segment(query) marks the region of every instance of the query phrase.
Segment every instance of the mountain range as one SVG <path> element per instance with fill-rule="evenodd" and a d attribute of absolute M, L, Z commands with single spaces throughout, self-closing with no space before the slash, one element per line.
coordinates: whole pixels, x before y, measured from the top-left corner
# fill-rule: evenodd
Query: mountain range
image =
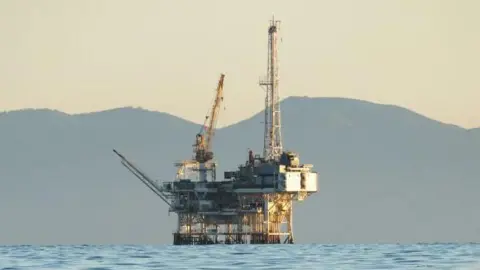
<path fill-rule="evenodd" d="M 302 162 L 313 164 L 319 175 L 319 192 L 302 202 L 296 203 L 294 213 L 294 230 L 297 243 L 386 243 L 439 242 L 480 242 L 480 216 L 477 209 L 480 204 L 480 128 L 470 130 L 433 120 L 401 107 L 343 98 L 324 98 L 290 97 L 282 101 L 282 135 L 285 149 L 299 153 Z M 24 109 L 0 114 L 0 215 L 1 221 L 0 244 L 113 244 L 122 243 L 171 244 L 176 221 L 175 214 L 168 215 L 166 205 L 121 165 L 111 149 L 117 149 L 153 178 L 168 181 L 173 179 L 175 172 L 173 162 L 191 157 L 195 135 L 200 129 L 201 125 L 164 113 L 129 107 L 84 114 L 70 115 L 59 111 Z M 213 148 L 222 173 L 226 169 L 231 170 L 247 159 L 248 148 L 261 154 L 263 143 L 263 111 L 248 119 L 217 130 Z"/>

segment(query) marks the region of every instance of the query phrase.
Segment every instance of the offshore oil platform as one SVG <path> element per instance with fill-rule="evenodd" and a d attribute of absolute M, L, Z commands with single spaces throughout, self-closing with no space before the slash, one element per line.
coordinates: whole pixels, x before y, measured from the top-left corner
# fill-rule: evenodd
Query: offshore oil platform
<path fill-rule="evenodd" d="M 216 164 L 212 149 L 212 142 L 219 113 L 220 105 L 223 101 L 224 73 L 220 76 L 212 109 L 205 119 L 205 123 L 200 133 L 196 134 L 193 149 L 194 154 L 191 159 L 175 163 L 178 172 L 174 181 L 160 183 L 150 178 L 117 151 L 113 150 L 121 159 L 121 163 L 166 203 L 169 207 L 169 211 L 178 214 L 178 226 L 173 235 L 173 245 L 231 244 L 267 244 L 294 243 L 293 232 L 293 202 L 303 200 L 317 191 L 317 173 L 312 170 L 312 165 L 300 163 L 298 154 L 291 152 L 284 152 L 282 144 L 280 108 L 278 86 L 277 46 L 279 21 L 272 19 L 268 32 L 268 67 L 266 79 L 260 81 L 260 85 L 266 89 L 264 142 L 263 157 L 249 150 L 247 161 L 234 171 L 225 171 L 223 180 L 216 180 Z"/>

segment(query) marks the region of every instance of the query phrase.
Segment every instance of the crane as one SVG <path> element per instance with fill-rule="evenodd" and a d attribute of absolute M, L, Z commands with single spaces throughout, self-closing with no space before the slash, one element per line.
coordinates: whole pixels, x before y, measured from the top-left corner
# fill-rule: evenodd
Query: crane
<path fill-rule="evenodd" d="M 195 160 L 200 163 L 205 163 L 213 159 L 212 144 L 212 140 L 215 133 L 216 123 L 218 119 L 219 112 L 221 104 L 223 101 L 223 85 L 225 75 L 221 74 L 216 91 L 216 94 L 210 114 L 205 117 L 204 125 L 200 131 L 196 136 L 196 140 L 194 146 Z"/>
<path fill-rule="evenodd" d="M 209 170 L 212 174 L 212 180 L 215 181 L 216 176 L 215 167 L 215 163 L 210 161 L 213 161 L 212 140 L 214 136 L 217 121 L 221 105 L 223 101 L 223 85 L 225 75 L 221 74 L 216 90 L 216 93 L 210 113 L 206 115 L 205 119 L 200 132 L 196 134 L 195 142 L 193 148 L 194 155 L 192 159 L 176 163 L 177 171 L 177 179 L 188 179 L 189 172 L 196 171 L 194 172 L 199 172 L 199 181 L 207 181 L 207 173 Z"/>

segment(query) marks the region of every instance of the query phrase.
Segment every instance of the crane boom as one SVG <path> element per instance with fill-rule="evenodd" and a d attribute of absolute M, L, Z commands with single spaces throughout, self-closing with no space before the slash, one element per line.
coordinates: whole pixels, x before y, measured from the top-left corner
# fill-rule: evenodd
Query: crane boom
<path fill-rule="evenodd" d="M 221 76 L 219 80 L 216 92 L 216 97 L 214 103 L 212 107 L 208 129 L 206 133 L 207 137 L 206 142 L 206 149 L 207 151 L 211 151 L 211 142 L 215 132 L 216 124 L 218 117 L 221 103 L 223 100 L 223 90 L 224 74 L 221 74 Z"/>

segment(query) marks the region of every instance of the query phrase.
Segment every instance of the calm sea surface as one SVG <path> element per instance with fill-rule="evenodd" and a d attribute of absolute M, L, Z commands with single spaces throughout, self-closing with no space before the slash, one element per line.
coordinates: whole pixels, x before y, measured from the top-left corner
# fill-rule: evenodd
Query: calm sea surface
<path fill-rule="evenodd" d="M 298 269 L 449 269 L 480 269 L 480 244 L 468 244 L 464 245 L 448 244 L 437 244 L 433 245 L 420 244 L 416 245 L 231 245 L 201 246 L 126 246 L 117 245 L 107 246 L 0 246 L 0 269 L 89 269 L 93 270 L 122 269 Z"/>

